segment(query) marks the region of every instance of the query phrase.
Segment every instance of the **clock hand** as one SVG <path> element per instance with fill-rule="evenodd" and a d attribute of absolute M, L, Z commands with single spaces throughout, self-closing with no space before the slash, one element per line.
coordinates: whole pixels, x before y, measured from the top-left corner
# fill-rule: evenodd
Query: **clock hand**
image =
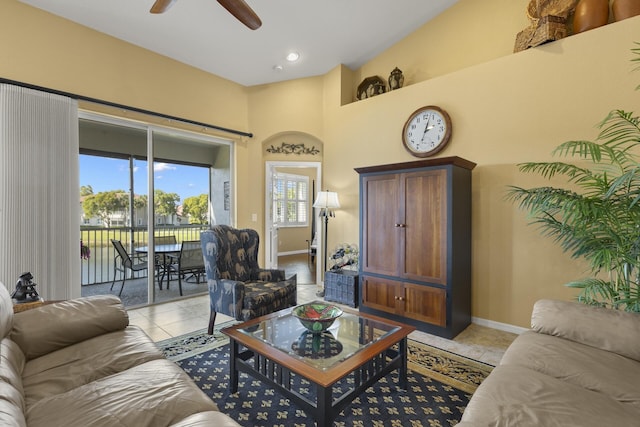
<path fill-rule="evenodd" d="M 429 116 L 426 124 L 425 129 L 422 136 L 421 141 L 422 142 L 424 141 L 424 137 L 428 131 L 429 130 L 434 127 L 429 127 L 430 120 L 431 116 Z"/>

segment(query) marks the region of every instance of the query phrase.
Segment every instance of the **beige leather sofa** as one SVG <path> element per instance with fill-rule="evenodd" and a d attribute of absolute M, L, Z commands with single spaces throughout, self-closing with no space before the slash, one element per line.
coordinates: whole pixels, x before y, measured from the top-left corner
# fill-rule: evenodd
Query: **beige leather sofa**
<path fill-rule="evenodd" d="M 90 297 L 61 302 L 14 314 L 10 294 L 0 282 L 0 426 L 89 427 L 140 426 L 238 426 L 234 421 L 218 411 L 216 406 L 177 365 L 165 359 L 150 338 L 138 327 L 128 325 L 128 315 L 117 297 L 109 296 Z"/>
<path fill-rule="evenodd" d="M 640 426 L 640 315 L 589 306 L 572 302 L 541 300 L 535 304 L 532 315 L 532 329 L 520 335 L 507 350 L 501 362 L 475 392 L 462 417 L 459 427 L 482 426 L 546 426 L 571 427 Z"/>

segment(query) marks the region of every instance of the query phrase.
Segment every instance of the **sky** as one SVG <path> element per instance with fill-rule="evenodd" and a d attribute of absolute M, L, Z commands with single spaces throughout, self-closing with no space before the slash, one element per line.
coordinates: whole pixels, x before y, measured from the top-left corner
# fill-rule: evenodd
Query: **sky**
<path fill-rule="evenodd" d="M 93 189 L 94 194 L 105 191 L 118 190 L 129 190 L 129 160 L 118 159 L 87 155 L 80 155 L 80 186 L 90 185 Z M 188 166 L 176 164 L 155 162 L 154 173 L 155 189 L 170 193 L 177 193 L 180 197 L 180 204 L 185 198 L 208 193 L 208 169 L 203 167 Z M 147 162 L 142 160 L 134 160 L 134 172 L 135 194 L 147 194 Z"/>

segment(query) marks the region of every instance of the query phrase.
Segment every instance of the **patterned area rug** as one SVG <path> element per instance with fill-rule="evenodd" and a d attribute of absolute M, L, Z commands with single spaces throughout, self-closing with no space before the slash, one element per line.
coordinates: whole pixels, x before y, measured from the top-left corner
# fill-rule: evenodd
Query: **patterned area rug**
<path fill-rule="evenodd" d="M 448 352 L 413 340 L 409 340 L 409 359 L 408 390 L 401 390 L 396 387 L 398 379 L 396 371 L 385 377 L 368 389 L 343 410 L 334 422 L 334 426 L 349 427 L 355 426 L 440 427 L 456 425 L 472 393 L 493 368 L 489 365 Z M 315 426 L 314 422 L 305 412 L 276 390 L 265 385 L 260 381 L 241 373 L 238 393 L 230 394 L 228 390 L 229 378 L 229 353 L 228 338 L 216 330 L 212 337 L 201 331 L 158 343 L 166 356 L 184 369 L 205 393 L 213 399 L 221 410 L 245 426 L 294 426 L 298 427 Z M 294 386 L 312 397 L 313 389 L 307 381 L 299 377 L 294 379 Z M 349 387 L 352 380 L 348 377 L 336 387 Z"/>

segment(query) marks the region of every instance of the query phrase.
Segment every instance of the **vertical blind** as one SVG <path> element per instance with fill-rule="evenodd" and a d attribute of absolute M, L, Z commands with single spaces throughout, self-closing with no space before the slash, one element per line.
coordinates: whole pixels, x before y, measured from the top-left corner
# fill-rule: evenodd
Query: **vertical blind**
<path fill-rule="evenodd" d="M 80 293 L 80 217 L 78 167 L 78 118 L 77 101 L 63 96 L 7 84 L 0 84 L 0 281 L 12 292 L 19 274 L 28 271 L 32 273 L 40 295 L 46 299 L 65 299 L 77 297 Z"/>

